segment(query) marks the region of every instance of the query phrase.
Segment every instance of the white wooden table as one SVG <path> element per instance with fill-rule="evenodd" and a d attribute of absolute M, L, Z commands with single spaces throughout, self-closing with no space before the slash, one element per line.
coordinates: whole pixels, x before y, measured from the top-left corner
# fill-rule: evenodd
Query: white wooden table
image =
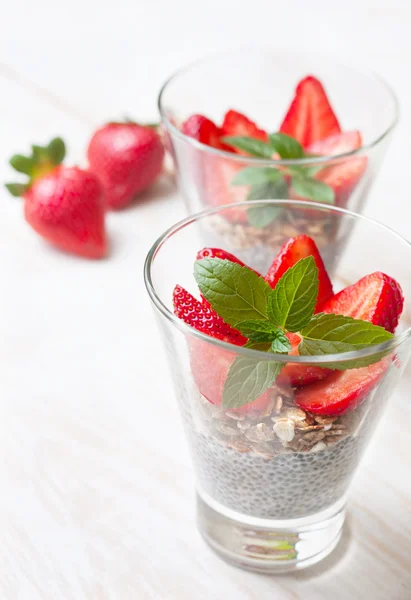
<path fill-rule="evenodd" d="M 223 563 L 205 546 L 194 526 L 193 477 L 166 364 L 142 278 L 142 261 L 154 238 L 185 213 L 171 182 L 165 176 L 136 207 L 109 217 L 112 258 L 96 264 L 57 253 L 35 236 L 22 220 L 22 204 L 0 190 L 0 260 L 2 287 L 0 298 L 0 443 L 0 600 L 332 600 L 409 600 L 411 596 L 411 367 L 395 394 L 352 488 L 349 518 L 341 545 L 323 564 L 296 575 L 273 578 L 242 572 Z M 348 52 L 388 77 L 402 99 L 403 118 L 366 211 L 411 237 L 410 178 L 411 87 L 409 75 L 411 11 L 408 0 L 394 2 L 346 0 L 340 8 L 324 0 L 277 2 L 256 0 L 251 5 L 213 0 L 203 5 L 185 0 L 174 2 L 117 0 L 110 9 L 98 1 L 64 3 L 14 1 L 3 8 L 0 48 L 0 181 L 11 175 L 4 158 L 59 133 L 68 140 L 71 160 L 82 162 L 82 150 L 94 124 L 127 113 L 143 120 L 156 118 L 155 100 L 158 88 L 170 70 L 209 51 L 265 41 L 271 46 L 321 49 L 344 57 Z"/>

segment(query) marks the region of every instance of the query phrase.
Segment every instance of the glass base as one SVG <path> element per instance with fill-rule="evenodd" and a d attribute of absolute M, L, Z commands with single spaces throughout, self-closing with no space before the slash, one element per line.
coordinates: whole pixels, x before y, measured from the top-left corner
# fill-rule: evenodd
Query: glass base
<path fill-rule="evenodd" d="M 345 498 L 325 510 L 305 518 L 285 520 L 276 520 L 255 518 L 233 511 L 214 501 L 202 491 L 197 490 L 197 521 L 200 532 L 211 548 L 225 560 L 240 568 L 267 574 L 283 573 L 302 569 L 316 564 L 328 555 L 336 547 L 341 536 L 345 515 Z"/>

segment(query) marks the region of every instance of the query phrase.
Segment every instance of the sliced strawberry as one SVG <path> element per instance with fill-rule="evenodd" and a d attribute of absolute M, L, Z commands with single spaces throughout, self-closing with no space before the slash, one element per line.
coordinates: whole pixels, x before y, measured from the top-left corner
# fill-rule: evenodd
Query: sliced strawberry
<path fill-rule="evenodd" d="M 380 272 L 376 272 L 362 278 L 356 283 L 344 289 L 329 299 L 321 308 L 323 312 L 343 315 L 364 320 L 383 327 L 388 331 L 394 332 L 403 309 L 404 299 L 400 284 L 394 279 Z"/>
<path fill-rule="evenodd" d="M 350 131 L 348 132 L 338 133 L 330 136 L 320 141 L 315 142 L 306 149 L 308 153 L 326 156 L 339 155 L 354 151 L 362 146 L 362 138 L 359 131 Z"/>
<path fill-rule="evenodd" d="M 299 387 L 317 382 L 323 380 L 333 372 L 330 369 L 326 369 L 312 365 L 299 365 L 295 363 L 288 363 L 282 370 L 277 380 L 280 385 L 285 386 Z M 287 333 L 287 336 L 292 346 L 292 350 L 289 353 L 290 356 L 298 356 L 298 346 L 301 340 L 299 335 L 292 333 Z"/>
<path fill-rule="evenodd" d="M 204 144 L 218 149 L 233 152 L 232 148 L 224 144 L 220 140 L 221 136 L 224 135 L 221 129 L 216 126 L 211 120 L 202 115 L 196 114 L 189 117 L 183 124 L 181 130 L 184 134 L 195 139 Z"/>
<path fill-rule="evenodd" d="M 233 110 L 229 110 L 225 115 L 221 129 L 222 129 L 223 135 L 229 136 L 252 137 L 264 141 L 268 141 L 268 134 L 263 130 L 258 128 L 256 124 L 243 114 Z M 249 154 L 237 149 L 234 152 L 247 156 Z"/>
<path fill-rule="evenodd" d="M 191 338 L 189 342 L 190 354 L 190 360 L 193 376 L 200 392 L 210 403 L 220 405 L 222 401 L 222 394 L 229 369 L 236 356 L 235 352 L 224 350 L 202 340 Z M 212 337 L 226 341 L 241 347 L 247 340 L 239 332 L 224 322 L 222 318 L 207 305 L 200 302 L 180 286 L 176 285 L 173 294 L 173 302 L 175 315 L 194 328 Z M 239 414 L 246 413 L 250 410 L 262 410 L 267 406 L 270 399 L 270 392 L 267 391 L 254 401 L 238 409 Z"/>
<path fill-rule="evenodd" d="M 347 206 L 347 203 L 351 195 L 362 178 L 367 168 L 368 159 L 364 156 L 344 159 L 323 169 L 316 173 L 314 177 L 319 180 L 332 187 L 335 193 L 335 201 L 336 205 L 343 208 Z"/>
<path fill-rule="evenodd" d="M 316 307 L 316 311 L 332 296 L 333 292 L 332 285 L 319 251 L 314 241 L 308 235 L 300 235 L 294 238 L 291 238 L 283 245 L 268 271 L 265 279 L 273 289 L 278 281 L 288 269 L 295 265 L 301 259 L 312 255 L 318 268 L 319 284 L 319 293 Z"/>
<path fill-rule="evenodd" d="M 309 76 L 300 81 L 296 89 L 295 96 L 280 127 L 280 131 L 295 138 L 306 148 L 318 140 L 322 140 L 334 134 L 338 134 L 341 130 L 337 119 L 333 111 L 323 86 L 320 81 L 312 76 Z"/>
<path fill-rule="evenodd" d="M 363 368 L 347 370 L 342 372 L 335 372 L 326 379 L 303 388 L 297 392 L 294 400 L 297 405 L 304 410 L 317 414 L 333 416 L 339 415 L 353 410 L 362 403 L 380 380 L 387 368 L 387 361 L 384 360 Z"/>
<path fill-rule="evenodd" d="M 224 322 L 222 318 L 209 306 L 199 301 L 183 288 L 178 285 L 174 288 L 173 295 L 174 314 L 181 319 L 187 324 L 201 332 L 212 337 L 220 339 L 233 344 L 241 346 L 245 344 L 247 340 L 241 333 Z"/>
<path fill-rule="evenodd" d="M 216 156 L 207 156 L 204 164 L 202 192 L 205 204 L 211 207 L 218 207 L 227 204 L 235 204 L 246 200 L 250 187 L 246 185 L 236 186 L 232 186 L 232 181 L 235 175 L 245 167 L 233 161 Z M 229 210 L 224 212 L 224 216 L 228 221 L 238 223 L 248 223 L 247 210 L 243 207 L 234 207 Z"/>
<path fill-rule="evenodd" d="M 239 264 L 241 266 L 246 266 L 250 269 L 254 271 L 257 275 L 261 276 L 259 273 L 247 265 L 242 261 L 232 254 L 222 249 L 216 248 L 204 248 L 197 253 L 196 259 L 199 260 L 203 258 L 219 258 L 224 260 L 228 260 L 235 263 Z"/>

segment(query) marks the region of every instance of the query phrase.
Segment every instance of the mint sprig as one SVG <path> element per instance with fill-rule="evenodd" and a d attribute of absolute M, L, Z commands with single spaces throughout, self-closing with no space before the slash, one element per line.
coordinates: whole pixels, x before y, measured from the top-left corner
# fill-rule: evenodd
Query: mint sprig
<path fill-rule="evenodd" d="M 207 258 L 196 261 L 194 268 L 194 275 L 202 294 L 212 307 L 226 322 L 240 331 L 248 340 L 245 347 L 269 353 L 286 354 L 292 349 L 287 333 L 298 333 L 301 339 L 298 349 L 301 356 L 324 356 L 328 354 L 338 354 L 379 345 L 392 339 L 393 334 L 368 322 L 339 315 L 321 313 L 314 315 L 319 290 L 318 270 L 313 257 L 309 256 L 299 261 L 282 276 L 273 290 L 267 282 L 248 267 L 217 258 Z M 237 408 L 255 400 L 273 384 L 286 363 L 252 358 L 238 357 L 232 363 L 224 386 L 223 397 L 223 408 Z M 388 349 L 360 359 L 353 359 L 320 365 L 331 369 L 340 370 L 363 367 L 378 361 L 388 354 Z"/>
<path fill-rule="evenodd" d="M 237 173 L 230 184 L 235 185 L 251 185 L 247 200 L 272 199 L 287 199 L 289 195 L 289 189 L 302 198 L 332 205 L 335 201 L 335 191 L 328 185 L 313 176 L 323 167 L 316 165 L 282 165 L 281 168 L 271 167 L 247 167 Z M 249 137 L 223 137 L 223 141 L 228 145 L 246 152 L 252 156 L 264 159 L 271 159 L 277 154 L 282 160 L 296 160 L 313 156 L 305 152 L 300 143 L 292 137 L 282 133 L 278 132 L 269 135 L 268 143 Z M 249 223 L 258 228 L 264 228 L 278 217 L 278 212 L 270 211 L 265 207 L 258 207 L 248 210 Z"/>

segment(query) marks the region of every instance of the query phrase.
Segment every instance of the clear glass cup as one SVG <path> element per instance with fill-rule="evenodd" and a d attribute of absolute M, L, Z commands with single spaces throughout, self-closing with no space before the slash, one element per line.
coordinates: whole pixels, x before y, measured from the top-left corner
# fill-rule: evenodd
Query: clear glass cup
<path fill-rule="evenodd" d="M 248 49 L 209 57 L 183 68 L 167 81 L 160 92 L 159 106 L 165 138 L 175 165 L 178 183 L 189 214 L 208 208 L 245 201 L 250 191 L 249 186 L 232 185 L 233 177 L 246 167 L 270 167 L 281 170 L 288 175 L 297 168 L 330 185 L 335 190 L 335 205 L 360 213 L 379 169 L 398 118 L 398 107 L 396 98 L 389 86 L 379 77 L 310 53 L 296 54 Z M 192 114 L 201 113 L 219 124 L 230 107 L 244 113 L 269 133 L 277 131 L 293 96 L 297 81 L 312 73 L 322 81 L 344 131 L 359 130 L 362 135 L 363 145 L 360 149 L 344 154 L 297 160 L 268 160 L 243 156 L 219 150 L 203 144 L 180 132 L 181 124 Z M 247 214 L 241 209 L 231 213 L 227 226 L 234 230 L 237 223 L 247 222 Z M 294 199 L 310 199 L 295 196 L 290 177 L 285 176 L 288 187 L 280 197 Z M 279 192 L 272 195 L 262 197 L 279 197 Z"/>
<path fill-rule="evenodd" d="M 302 568 L 318 562 L 335 547 L 341 535 L 349 484 L 384 408 L 404 368 L 411 350 L 411 245 L 393 231 L 374 221 L 342 209 L 304 202 L 267 200 L 245 204 L 241 208 L 277 209 L 278 219 L 265 227 L 270 231 L 270 243 L 259 242 L 243 251 L 241 238 L 215 232 L 215 219 L 222 210 L 209 210 L 188 218 L 171 228 L 154 244 L 147 257 L 145 268 L 146 286 L 159 320 L 192 457 L 197 484 L 198 526 L 205 539 L 222 557 L 242 567 L 272 573 Z M 279 248 L 290 237 L 286 223 L 306 219 L 307 210 L 314 223 L 328 219 L 328 236 L 311 234 L 321 251 L 336 291 L 374 271 L 382 271 L 397 279 L 403 287 L 405 305 L 395 339 L 384 346 L 385 356 L 381 360 L 381 346 L 350 353 L 313 357 L 268 354 L 232 345 L 204 335 L 187 325 L 173 314 L 173 288 L 178 283 L 199 298 L 199 294 L 193 275 L 193 265 L 197 251 L 204 247 L 217 245 L 246 261 L 249 266 L 265 272 Z M 329 364 L 357 360 L 373 356 L 374 364 L 356 371 L 361 380 L 367 378 L 354 410 L 333 418 L 317 416 L 297 407 L 300 375 L 317 374 Z M 256 361 L 276 361 L 287 364 L 274 385 L 253 403 L 237 410 L 222 410 L 222 389 L 230 365 L 235 357 L 247 357 Z M 232 206 L 221 209 L 226 213 L 237 209 Z M 345 233 L 351 231 L 348 243 Z"/>

